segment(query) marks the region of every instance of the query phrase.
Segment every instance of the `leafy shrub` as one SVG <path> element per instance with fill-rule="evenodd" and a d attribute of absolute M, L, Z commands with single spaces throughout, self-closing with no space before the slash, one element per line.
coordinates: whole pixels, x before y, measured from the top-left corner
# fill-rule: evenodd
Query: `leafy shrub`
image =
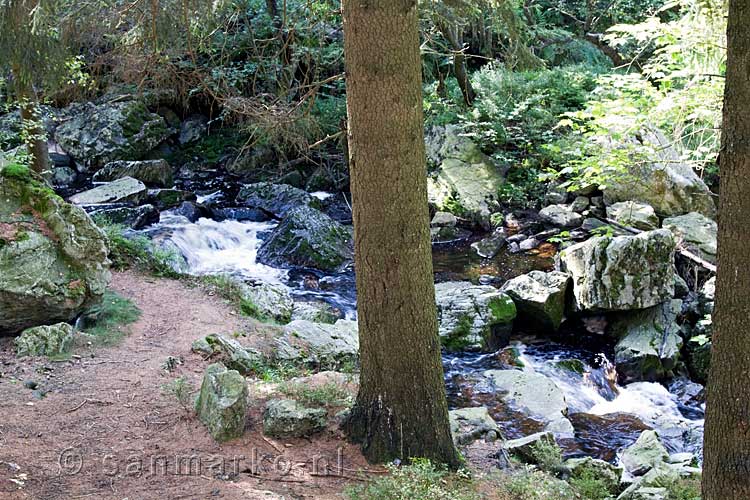
<path fill-rule="evenodd" d="M 364 486 L 350 488 L 347 492 L 348 497 L 353 500 L 478 500 L 478 496 L 465 473 L 452 474 L 443 468 L 434 465 L 424 459 L 414 459 L 410 465 L 402 466 L 388 466 L 389 475 L 376 479 Z"/>
<path fill-rule="evenodd" d="M 477 98 L 471 111 L 461 116 L 466 135 L 474 138 L 486 151 L 507 150 L 533 152 L 538 145 L 550 141 L 554 136 L 554 127 L 563 113 L 579 110 L 584 107 L 596 85 L 595 75 L 590 68 L 579 66 L 520 72 L 512 72 L 498 65 L 488 65 L 471 75 Z"/>
<path fill-rule="evenodd" d="M 601 477 L 597 477 L 594 471 L 590 469 L 585 469 L 582 473 L 577 476 L 570 479 L 570 484 L 579 494 L 581 498 L 588 500 L 603 500 L 611 498 L 607 481 Z"/>

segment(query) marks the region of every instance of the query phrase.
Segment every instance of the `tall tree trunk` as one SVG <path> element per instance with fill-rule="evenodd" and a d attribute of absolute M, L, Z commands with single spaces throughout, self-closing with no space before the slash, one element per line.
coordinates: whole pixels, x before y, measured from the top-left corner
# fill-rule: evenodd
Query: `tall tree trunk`
<path fill-rule="evenodd" d="M 728 22 L 728 51 L 720 162 L 721 192 L 719 213 L 718 264 L 712 357 L 707 393 L 704 451 L 703 496 L 704 500 L 750 500 L 750 327 L 747 320 L 750 315 L 750 253 L 746 250 L 750 232 L 747 223 L 747 215 L 750 211 L 750 115 L 747 110 L 750 103 L 750 30 L 750 4 L 745 0 L 730 0 Z"/>
<path fill-rule="evenodd" d="M 364 456 L 372 462 L 423 457 L 455 467 L 459 460 L 451 439 L 437 325 L 427 201 L 417 2 L 413 0 L 344 0 L 343 7 L 351 182 L 353 205 L 361 364 L 360 390 L 348 424 L 349 437 L 362 444 Z"/>
<path fill-rule="evenodd" d="M 28 152 L 32 161 L 31 166 L 34 171 L 41 173 L 49 169 L 49 152 L 46 140 L 46 132 L 42 123 L 42 118 L 38 112 L 38 104 L 35 93 L 31 85 L 16 81 L 16 91 L 20 104 L 20 113 L 25 128 L 30 137 L 27 143 Z"/>

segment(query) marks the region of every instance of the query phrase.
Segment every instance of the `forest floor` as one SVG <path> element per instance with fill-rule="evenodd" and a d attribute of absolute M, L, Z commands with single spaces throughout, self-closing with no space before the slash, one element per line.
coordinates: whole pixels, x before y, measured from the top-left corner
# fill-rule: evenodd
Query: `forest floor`
<path fill-rule="evenodd" d="M 251 403 L 244 437 L 219 446 L 208 434 L 202 424 L 164 386 L 182 375 L 199 388 L 204 368 L 211 362 L 190 351 L 192 341 L 211 333 L 253 332 L 259 326 L 251 320 L 238 316 L 231 305 L 183 282 L 126 272 L 113 274 L 112 290 L 134 301 L 143 313 L 137 322 L 129 325 L 130 332 L 117 346 L 77 349 L 72 359 L 59 361 L 37 358 L 15 358 L 11 338 L 0 338 L 0 499 L 210 499 L 313 498 L 317 499 L 338 498 L 347 485 L 362 483 L 362 471 L 368 468 L 357 447 L 347 442 L 334 427 L 309 439 L 273 440 L 262 435 L 263 396 L 251 392 Z M 162 366 L 169 356 L 184 360 L 170 373 Z M 33 380 L 47 395 L 40 399 L 25 385 Z"/>

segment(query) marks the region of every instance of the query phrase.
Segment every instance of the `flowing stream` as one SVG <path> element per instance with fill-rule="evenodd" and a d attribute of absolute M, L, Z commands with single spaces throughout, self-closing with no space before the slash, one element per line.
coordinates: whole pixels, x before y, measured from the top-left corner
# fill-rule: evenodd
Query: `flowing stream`
<path fill-rule="evenodd" d="M 514 357 L 520 369 L 540 373 L 552 379 L 563 392 L 569 407 L 569 417 L 575 428 L 575 437 L 561 442 L 567 456 L 588 455 L 614 461 L 618 451 L 635 441 L 643 429 L 656 428 L 671 452 L 688 451 L 700 456 L 704 410 L 700 403 L 681 402 L 680 392 L 679 381 L 673 384 L 672 392 L 660 384 L 642 382 L 621 386 L 616 383 L 616 373 L 610 361 L 612 346 L 603 345 L 600 341 L 578 341 L 576 345 L 562 344 L 559 336 L 553 340 L 530 337 L 514 341 L 511 348 L 495 353 L 477 353 L 443 354 L 450 407 L 487 406 L 508 439 L 518 437 L 541 430 L 543 426 L 502 401 L 481 372 L 490 369 L 508 368 L 509 357 Z M 356 299 L 353 272 L 330 275 L 308 269 L 279 269 L 257 262 L 257 253 L 264 237 L 275 227 L 275 222 L 219 221 L 203 218 L 194 223 L 181 216 L 165 211 L 160 223 L 143 232 L 161 244 L 167 242 L 185 257 L 190 274 L 229 274 L 252 280 L 261 280 L 286 286 L 296 298 L 325 300 L 345 312 L 347 318 L 356 318 Z M 436 281 L 486 278 L 507 279 L 535 269 L 551 268 L 550 258 L 502 252 L 493 260 L 481 260 L 467 245 L 437 249 L 433 252 Z M 567 338 L 583 337 L 582 326 L 579 331 L 568 332 Z"/>

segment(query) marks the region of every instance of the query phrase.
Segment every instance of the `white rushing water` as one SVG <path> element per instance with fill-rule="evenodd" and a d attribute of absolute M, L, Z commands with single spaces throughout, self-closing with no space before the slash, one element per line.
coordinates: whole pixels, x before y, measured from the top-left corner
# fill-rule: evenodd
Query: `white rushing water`
<path fill-rule="evenodd" d="M 166 212 L 162 214 L 161 222 L 148 232 L 156 233 L 157 237 L 170 241 L 182 253 L 188 264 L 189 272 L 194 275 L 221 274 L 237 275 L 247 279 L 260 280 L 271 283 L 283 283 L 287 276 L 287 271 L 268 266 L 257 262 L 258 249 L 262 242 L 258 234 L 275 228 L 276 223 L 227 220 L 219 221 L 204 218 L 192 223 L 185 217 Z"/>
<path fill-rule="evenodd" d="M 564 353 L 547 356 L 531 355 L 523 344 L 517 344 L 521 359 L 524 364 L 524 370 L 541 373 L 554 381 L 557 386 L 563 391 L 571 413 L 587 413 L 600 416 L 623 413 L 637 416 L 642 422 L 658 431 L 667 446 L 674 452 L 688 451 L 700 455 L 703 432 L 703 419 L 690 419 L 681 412 L 676 395 L 671 394 L 662 384 L 651 382 L 637 382 L 621 386 L 617 384 L 614 368 L 602 354 L 602 367 L 595 369 L 585 363 L 583 376 L 557 366 L 558 362 L 564 359 Z"/>

